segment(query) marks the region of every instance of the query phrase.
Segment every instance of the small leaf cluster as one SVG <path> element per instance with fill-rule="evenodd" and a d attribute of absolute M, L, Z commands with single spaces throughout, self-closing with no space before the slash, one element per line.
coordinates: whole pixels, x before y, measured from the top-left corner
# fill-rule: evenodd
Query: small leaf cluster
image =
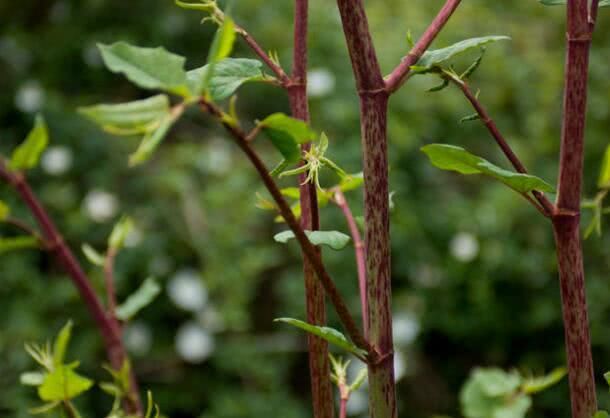
<path fill-rule="evenodd" d="M 536 377 L 525 377 L 516 371 L 506 372 L 497 368 L 477 368 L 472 373 L 462 389 L 460 395 L 460 400 L 463 415 L 467 418 L 523 418 L 532 405 L 531 395 L 544 390 L 557 383 L 565 376 L 566 372 L 563 368 L 556 369 L 546 376 Z"/>
<path fill-rule="evenodd" d="M 610 212 L 610 207 L 604 207 L 604 202 L 607 195 L 610 190 L 610 145 L 608 145 L 605 150 L 599 174 L 597 185 L 598 191 L 595 197 L 591 199 L 584 200 L 581 205 L 585 209 L 592 210 L 593 216 L 589 224 L 586 228 L 584 234 L 585 239 L 591 236 L 594 231 L 600 237 L 602 233 L 602 217 Z"/>

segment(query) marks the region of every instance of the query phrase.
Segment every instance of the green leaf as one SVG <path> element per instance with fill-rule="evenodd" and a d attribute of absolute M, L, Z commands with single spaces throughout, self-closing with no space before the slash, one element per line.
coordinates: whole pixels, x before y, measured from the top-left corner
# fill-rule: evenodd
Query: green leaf
<path fill-rule="evenodd" d="M 563 367 L 559 367 L 561 368 L 557 368 L 550 373 L 544 376 L 538 377 L 534 377 L 525 379 L 522 384 L 522 391 L 527 394 L 531 394 L 535 393 L 540 392 L 559 382 L 567 373 L 567 370 Z"/>
<path fill-rule="evenodd" d="M 133 222 L 131 218 L 127 216 L 123 216 L 115 225 L 109 237 L 108 242 L 108 246 L 110 249 L 117 250 L 123 247 L 125 240 L 130 232 L 132 231 L 134 226 Z"/>
<path fill-rule="evenodd" d="M 606 381 L 606 382 L 610 387 L 610 371 L 605 373 L 604 372 L 604 377 Z"/>
<path fill-rule="evenodd" d="M 475 48 L 479 48 L 487 44 L 503 40 L 510 40 L 511 38 L 507 36 L 485 36 L 464 40 L 445 48 L 434 50 L 430 50 L 424 53 L 413 68 L 414 73 L 424 73 L 452 58 L 458 55 Z"/>
<path fill-rule="evenodd" d="M 6 220 L 10 213 L 10 209 L 9 206 L 2 201 L 0 199 L 0 222 Z"/>
<path fill-rule="evenodd" d="M 314 139 L 316 135 L 306 123 L 302 121 L 288 116 L 282 113 L 276 113 L 269 116 L 259 123 L 259 125 L 271 141 L 275 147 L 284 157 L 287 162 L 292 163 L 296 162 L 300 159 L 301 153 L 299 145 L 310 141 Z"/>
<path fill-rule="evenodd" d="M 564 5 L 566 4 L 566 0 L 539 0 L 540 3 L 544 5 L 551 6 L 560 5 Z M 599 3 L 599 7 L 609 7 L 610 5 L 610 0 L 600 0 Z"/>
<path fill-rule="evenodd" d="M 56 367 L 52 372 L 46 374 L 43 383 L 39 386 L 38 391 L 39 397 L 45 401 L 59 401 L 72 399 L 90 389 L 93 384 L 93 381 L 74 372 L 72 367 L 64 366 Z"/>
<path fill-rule="evenodd" d="M 351 238 L 347 235 L 337 231 L 304 231 L 312 245 L 325 245 L 335 250 L 340 250 L 346 247 Z M 290 229 L 277 234 L 273 237 L 275 241 L 281 243 L 286 243 L 291 239 L 295 238 L 294 234 Z"/>
<path fill-rule="evenodd" d="M 242 84 L 249 82 L 264 80 L 263 72 L 261 71 L 262 63 L 256 60 L 240 58 L 227 58 L 213 65 L 214 66 L 213 76 L 209 77 L 207 89 L 213 101 L 219 101 L 231 96 Z M 187 76 L 190 90 L 194 96 L 201 96 L 205 91 L 203 82 L 206 78 L 211 65 L 208 64 L 204 66 L 187 72 Z"/>
<path fill-rule="evenodd" d="M 478 174 L 483 174 L 498 180 L 519 193 L 526 193 L 536 190 L 544 192 L 554 192 L 554 188 L 543 180 L 537 177 L 530 175 L 517 173 L 500 168 L 481 158 L 472 154 L 460 147 L 444 144 L 432 144 L 420 148 L 429 158 L 432 164 L 441 169 L 455 171 L 465 175 Z"/>
<path fill-rule="evenodd" d="M 159 125 L 160 121 L 169 115 L 170 111 L 170 105 L 168 97 L 164 94 L 160 94 L 146 99 L 119 104 L 101 104 L 93 106 L 79 108 L 78 111 L 89 119 L 101 126 L 102 129 L 114 135 L 135 135 L 149 132 Z"/>
<path fill-rule="evenodd" d="M 602 411 L 597 411 L 593 417 L 594 418 L 609 418 L 610 416 L 608 413 L 608 412 L 601 410 Z"/>
<path fill-rule="evenodd" d="M 60 331 L 57 336 L 54 343 L 53 350 L 53 363 L 57 368 L 63 364 L 65 355 L 69 341 L 71 336 L 71 332 L 73 324 L 72 321 L 68 321 Z"/>
<path fill-rule="evenodd" d="M 145 89 L 159 89 L 181 95 L 188 94 L 186 74 L 184 68 L 185 58 L 169 52 L 162 47 L 154 48 L 145 48 L 133 46 L 123 42 L 118 42 L 111 45 L 98 44 L 104 62 L 107 68 L 114 73 L 122 73 L 132 82 Z"/>
<path fill-rule="evenodd" d="M 164 139 L 173 125 L 181 115 L 184 109 L 179 107 L 178 111 L 168 115 L 162 119 L 158 127 L 152 132 L 147 133 L 142 140 L 135 152 L 130 155 L 129 160 L 129 165 L 132 167 L 139 165 L 147 161 L 152 155 L 156 149 Z"/>
<path fill-rule="evenodd" d="M 347 351 L 361 358 L 366 357 L 366 351 L 358 347 L 352 343 L 340 332 L 332 328 L 326 327 L 315 326 L 299 320 L 291 318 L 278 318 L 273 321 L 276 322 L 281 322 L 289 324 L 319 337 L 334 345 Z"/>
<path fill-rule="evenodd" d="M 19 145 L 13 152 L 9 163 L 9 167 L 14 170 L 23 170 L 33 168 L 37 166 L 40 156 L 48 144 L 48 132 L 46 124 L 42 116 L 38 115 L 36 117 L 34 126 L 26 138 L 24 142 Z"/>
<path fill-rule="evenodd" d="M 25 372 L 20 375 L 20 382 L 22 385 L 33 386 L 38 386 L 42 384 L 44 380 L 44 373 L 36 371 L 32 372 Z"/>
<path fill-rule="evenodd" d="M 478 367 L 473 372 L 463 387 L 460 393 L 460 400 L 463 415 L 467 418 L 523 418 L 531 405 L 531 398 L 519 392 L 519 388 L 521 384 L 521 378 L 516 372 L 508 373 L 496 368 L 483 369 Z"/>
<path fill-rule="evenodd" d="M 28 236 L 20 236 L 7 238 L 0 237 L 0 254 L 7 252 L 25 249 L 33 248 L 37 248 L 39 245 L 38 239 L 36 237 Z"/>
<path fill-rule="evenodd" d="M 81 248 L 82 251 L 88 261 L 95 265 L 100 266 L 104 266 L 105 262 L 105 256 L 100 253 L 87 243 L 84 243 Z"/>
<path fill-rule="evenodd" d="M 123 321 L 129 320 L 142 309 L 151 303 L 156 297 L 160 293 L 161 289 L 157 282 L 152 278 L 148 278 L 143 282 L 141 286 L 122 303 L 116 310 L 116 314 L 117 318 Z"/>
<path fill-rule="evenodd" d="M 598 182 L 598 187 L 601 189 L 610 188 L 610 145 L 608 145 L 605 151 L 599 175 Z"/>

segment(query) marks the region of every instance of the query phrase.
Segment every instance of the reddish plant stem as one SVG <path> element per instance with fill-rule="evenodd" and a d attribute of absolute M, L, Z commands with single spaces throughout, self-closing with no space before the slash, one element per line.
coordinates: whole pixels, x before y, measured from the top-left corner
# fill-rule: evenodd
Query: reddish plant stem
<path fill-rule="evenodd" d="M 326 270 L 319 256 L 316 248 L 308 239 L 274 180 L 270 175 L 267 167 L 247 140 L 248 135 L 236 125 L 230 123 L 224 118 L 221 110 L 213 104 L 202 99 L 200 103 L 203 110 L 216 118 L 232 136 L 236 143 L 253 165 L 276 204 L 280 213 L 293 233 L 305 256 L 311 264 L 318 278 L 321 282 L 337 313 L 348 335 L 356 345 L 367 352 L 367 361 L 375 364 L 378 360 L 377 353 L 363 336 L 332 279 Z"/>
<path fill-rule="evenodd" d="M 119 369 L 126 358 L 126 352 L 121 339 L 120 325 L 112 317 L 108 315 L 79 263 L 69 248 L 45 209 L 34 194 L 23 174 L 10 171 L 2 160 L 0 160 L 0 177 L 15 189 L 38 223 L 47 242 L 50 246 L 49 251 L 53 252 L 72 280 L 95 322 L 100 332 L 106 348 L 107 356 L 113 368 Z M 128 412 L 141 416 L 143 411 L 137 389 L 136 377 L 132 374 L 131 378 L 132 382 L 131 391 L 128 397 L 127 408 Z"/>
<path fill-rule="evenodd" d="M 347 416 L 347 405 L 348 399 L 342 398 L 340 398 L 340 403 L 339 418 L 346 418 Z"/>
<path fill-rule="evenodd" d="M 411 66 L 415 65 L 444 27 L 454 12 L 460 4 L 462 0 L 447 0 L 446 2 L 430 25 L 408 54 L 403 59 L 400 63 L 386 78 L 386 88 L 390 94 L 398 90 L 405 81 L 410 72 Z"/>
<path fill-rule="evenodd" d="M 310 120 L 307 96 L 307 47 L 308 25 L 308 0 L 295 0 L 294 23 L 294 42 L 292 79 L 287 88 L 292 116 L 307 122 Z M 308 348 L 311 392 L 314 418 L 334 418 L 333 388 L 330 375 L 328 344 L 325 340 L 308 333 Z M 303 270 L 305 286 L 307 318 L 307 322 L 320 326 L 326 326 L 326 312 L 324 288 L 316 276 L 314 268 L 309 260 L 303 255 Z M 302 173 L 299 177 L 299 184 L 301 211 L 300 225 L 303 230 L 319 230 L 319 211 L 315 184 L 306 181 L 307 173 Z M 301 148 L 303 152 L 309 151 L 311 143 L 303 144 Z M 321 251 L 317 248 L 317 253 L 321 260 Z"/>
<path fill-rule="evenodd" d="M 343 193 L 340 189 L 335 189 L 333 201 L 341 210 L 347 222 L 354 245 L 360 295 L 364 335 L 368 340 L 368 323 L 369 319 L 368 310 L 367 279 L 366 272 L 366 258 L 364 242 L 361 237 L 359 229 L 356 223 L 348 203 Z"/>
<path fill-rule="evenodd" d="M 273 71 L 283 85 L 285 86 L 289 84 L 290 80 L 280 65 L 277 64 L 262 48 L 258 43 L 245 29 L 240 26 L 236 25 L 236 31 L 244 40 L 257 56 L 262 59 L 271 71 Z"/>
<path fill-rule="evenodd" d="M 556 203 L 557 209 L 553 219 L 553 225 L 558 257 L 561 295 L 571 400 L 572 418 L 590 418 L 597 410 L 594 373 L 590 339 L 582 250 L 579 226 L 581 191 L 583 172 L 583 155 L 587 101 L 588 65 L 590 47 L 593 28 L 590 17 L 597 14 L 597 2 L 594 2 L 590 11 L 587 0 L 567 0 L 567 47 L 565 69 L 565 78 L 558 192 Z"/>
<path fill-rule="evenodd" d="M 366 14 L 362 0 L 338 0 L 337 2 L 358 91 L 360 98 L 360 108 L 364 182 L 365 247 L 367 266 L 368 320 L 369 341 L 380 357 L 379 361 L 368 365 L 370 417 L 375 418 L 395 418 L 397 414 L 395 384 L 394 380 L 391 299 L 391 284 L 388 179 L 387 140 L 387 112 L 388 96 L 369 29 Z"/>
<path fill-rule="evenodd" d="M 475 110 L 481 120 L 504 154 L 513 166 L 517 172 L 527 174 L 528 172 L 524 165 L 512 149 L 498 128 L 496 124 L 476 96 L 474 95 L 465 81 L 452 78 L 448 78 L 448 80 L 458 86 Z M 543 208 L 538 207 L 534 202 L 530 200 L 543 215 L 550 217 L 555 210 L 554 206 L 544 194 L 538 191 L 533 191 L 534 196 Z"/>

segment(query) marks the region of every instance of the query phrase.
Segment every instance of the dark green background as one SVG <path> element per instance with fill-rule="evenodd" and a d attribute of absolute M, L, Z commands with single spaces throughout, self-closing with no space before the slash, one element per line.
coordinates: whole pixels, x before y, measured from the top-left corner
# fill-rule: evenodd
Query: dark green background
<path fill-rule="evenodd" d="M 119 298 L 123 299 L 146 277 L 155 273 L 164 287 L 175 272 L 185 268 L 198 269 L 225 326 L 215 334 L 216 349 L 212 357 L 198 366 L 182 362 L 174 351 L 175 329 L 195 317 L 172 304 L 165 293 L 138 317 L 154 335 L 150 352 L 133 360 L 143 388 L 150 388 L 165 413 L 172 417 L 309 417 L 307 360 L 303 335 L 271 321 L 278 316 L 304 317 L 304 300 L 297 247 L 275 244 L 271 236 L 282 229 L 268 213 L 255 208 L 255 191 L 263 191 L 255 174 L 222 131 L 208 119 L 189 113 L 175 128 L 151 162 L 138 169 L 127 169 L 127 154 L 136 148 L 136 139 L 109 137 L 74 112 L 76 107 L 101 102 L 129 101 L 149 95 L 102 68 L 95 54 L 94 43 L 124 40 L 143 46 L 162 46 L 188 57 L 187 68 L 199 67 L 205 58 L 213 26 L 199 24 L 200 15 L 176 8 L 170 0 L 29 0 L 0 2 L 0 151 L 6 155 L 28 132 L 34 116 L 17 108 L 14 100 L 26 85 L 38 84 L 44 93 L 42 111 L 49 124 L 53 144 L 69 146 L 76 160 L 68 173 L 54 177 L 37 168 L 30 180 L 75 250 L 85 241 L 101 249 L 114 221 L 95 223 L 84 212 L 82 201 L 91 189 L 103 189 L 118 196 L 121 213 L 132 214 L 144 238 L 140 245 L 119 255 L 117 269 Z M 458 124 L 459 119 L 473 112 L 458 91 L 452 88 L 436 94 L 425 93 L 437 80 L 417 77 L 391 99 L 389 121 L 391 189 L 395 191 L 392 221 L 394 313 L 415 318 L 421 330 L 413 343 L 395 347 L 406 358 L 407 372 L 398 385 L 400 416 L 415 418 L 441 413 L 458 416 L 457 392 L 473 366 L 490 365 L 541 373 L 564 363 L 559 291 L 550 224 L 522 199 L 501 185 L 476 177 L 462 177 L 433 169 L 419 149 L 424 143 L 443 142 L 460 145 L 504 167 L 509 167 L 480 122 Z M 434 45 L 438 48 L 468 37 L 496 34 L 511 35 L 513 41 L 491 46 L 473 82 L 490 112 L 530 171 L 552 183 L 557 175 L 565 30 L 562 8 L 544 8 L 534 0 L 498 1 L 466 0 Z M 48 255 L 29 251 L 0 255 L 0 416 L 26 417 L 27 408 L 38 404 L 33 390 L 19 386 L 18 374 L 34 366 L 23 350 L 24 342 L 50 339 L 69 317 L 77 324 L 69 358 L 80 358 L 83 371 L 99 380 L 106 377 L 100 366 L 104 359 L 100 339 L 70 282 Z M 327 96 L 311 98 L 313 127 L 330 137 L 330 156 L 349 172 L 360 171 L 358 105 L 336 6 L 331 0 L 311 0 L 310 67 L 332 71 L 336 86 Z M 584 193 L 594 195 L 597 173 L 610 131 L 609 36 L 610 10 L 602 8 L 592 54 Z M 420 35 L 443 1 L 368 1 L 371 25 L 383 70 L 388 73 L 407 51 L 406 31 Z M 585 241 L 585 257 L 593 346 L 602 408 L 610 405 L 601 374 L 610 366 L 610 334 L 609 235 Z M 284 66 L 290 68 L 292 2 L 249 0 L 234 3 L 234 18 L 254 35 L 265 48 L 277 50 Z M 238 111 L 245 121 L 288 109 L 284 92 L 271 86 L 253 85 L 240 89 Z M 325 252 L 330 272 L 356 312 L 358 299 L 352 251 Z M 569 417 L 567 380 L 537 398 L 530 417 Z M 480 247 L 474 261 L 460 262 L 450 251 L 451 240 L 460 232 L 473 235 Z M 86 416 L 103 416 L 111 400 L 96 389 L 78 401 Z M 330 206 L 323 210 L 323 227 L 347 231 L 338 209 Z M 15 213 L 27 219 L 26 211 L 5 186 L 0 186 L 0 198 L 12 204 Z M 361 196 L 358 191 L 350 195 L 354 213 L 361 214 Z M 279 157 L 264 145 L 259 148 L 270 165 Z M 86 263 L 102 296 L 101 273 Z M 220 169 L 212 164 L 219 153 L 229 159 Z M 234 55 L 252 57 L 241 41 Z"/>

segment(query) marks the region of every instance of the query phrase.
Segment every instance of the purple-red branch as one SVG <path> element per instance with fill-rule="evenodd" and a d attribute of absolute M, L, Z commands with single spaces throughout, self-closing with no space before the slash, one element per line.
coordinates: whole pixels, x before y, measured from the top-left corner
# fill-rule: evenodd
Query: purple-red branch
<path fill-rule="evenodd" d="M 567 43 L 560 158 L 556 205 L 557 209 L 553 219 L 553 223 L 559 266 L 559 274 L 571 401 L 572 418 L 590 418 L 597 410 L 594 370 L 591 348 L 581 239 L 580 234 L 580 207 L 583 172 L 583 157 L 587 103 L 587 92 L 590 48 L 598 2 L 592 2 L 590 10 L 588 0 L 567 0 Z"/>
<path fill-rule="evenodd" d="M 361 237 L 359 229 L 356 223 L 348 203 L 342 191 L 337 188 L 334 192 L 333 202 L 340 208 L 347 222 L 354 245 L 355 255 L 357 268 L 360 297 L 364 336 L 368 339 L 368 323 L 369 319 L 368 308 L 367 282 L 366 269 L 366 258 L 364 242 Z"/>
<path fill-rule="evenodd" d="M 294 39 L 292 75 L 290 83 L 284 85 L 288 94 L 292 116 L 303 121 L 309 122 L 309 112 L 307 96 L 307 68 L 308 0 L 295 0 L 294 19 Z M 313 418 L 334 418 L 333 390 L 330 374 L 328 343 L 321 338 L 308 334 L 308 348 L 313 414 Z M 307 322 L 320 326 L 326 326 L 326 309 L 324 288 L 321 282 L 317 279 L 314 267 L 304 254 L 303 261 L 303 270 L 305 286 Z M 305 230 L 319 230 L 319 211 L 315 184 L 306 181 L 308 173 L 302 173 L 299 177 L 299 184 L 301 211 L 300 225 Z M 300 146 L 303 152 L 309 151 L 312 143 L 307 143 Z M 317 249 L 318 255 L 321 259 L 321 252 Z"/>
<path fill-rule="evenodd" d="M 406 79 L 410 72 L 411 66 L 415 65 L 431 44 L 446 24 L 454 12 L 460 4 L 462 0 L 447 0 L 446 2 L 430 25 L 408 54 L 403 59 L 400 64 L 385 78 L 386 88 L 390 94 L 399 89 Z"/>
<path fill-rule="evenodd" d="M 506 157 L 514 167 L 517 172 L 527 174 L 528 172 L 524 165 L 512 149 L 498 128 L 495 122 L 490 116 L 475 94 L 473 94 L 465 80 L 457 80 L 449 76 L 448 80 L 457 85 L 471 104 L 479 117 Z M 538 191 L 533 191 L 534 196 L 540 204 L 540 208 L 528 195 L 524 194 L 524 197 L 530 201 L 544 216 L 549 217 L 555 212 L 555 207 L 545 195 Z"/>

